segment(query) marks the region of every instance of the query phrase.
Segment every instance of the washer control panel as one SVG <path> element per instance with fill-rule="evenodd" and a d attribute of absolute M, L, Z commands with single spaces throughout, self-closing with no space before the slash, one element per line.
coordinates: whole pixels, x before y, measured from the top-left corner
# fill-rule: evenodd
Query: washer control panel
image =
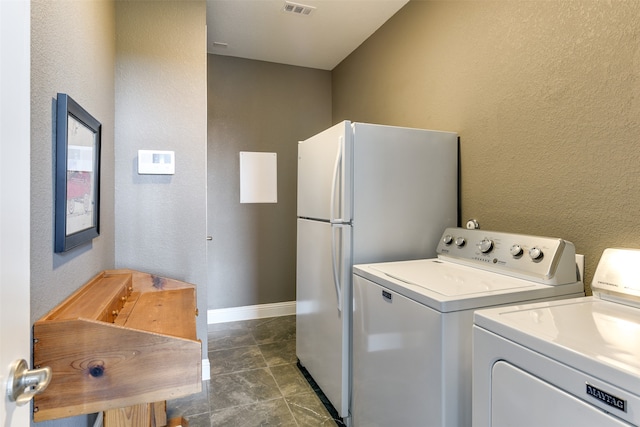
<path fill-rule="evenodd" d="M 556 238 L 488 231 L 477 229 L 455 228 L 447 228 L 443 234 L 437 247 L 438 258 L 492 271 L 503 274 L 548 284 L 557 284 L 572 283 L 578 281 L 575 257 L 575 248 L 572 243 L 562 239 Z"/>

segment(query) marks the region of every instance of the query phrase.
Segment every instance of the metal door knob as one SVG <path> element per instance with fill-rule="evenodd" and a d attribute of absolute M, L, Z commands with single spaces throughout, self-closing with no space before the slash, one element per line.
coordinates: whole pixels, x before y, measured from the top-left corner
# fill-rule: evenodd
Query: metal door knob
<path fill-rule="evenodd" d="M 7 395 L 9 400 L 21 406 L 27 403 L 36 395 L 44 391 L 51 381 L 52 371 L 50 367 L 46 367 L 30 370 L 28 368 L 28 363 L 23 359 L 15 361 L 12 365 L 10 371 L 7 381 Z"/>

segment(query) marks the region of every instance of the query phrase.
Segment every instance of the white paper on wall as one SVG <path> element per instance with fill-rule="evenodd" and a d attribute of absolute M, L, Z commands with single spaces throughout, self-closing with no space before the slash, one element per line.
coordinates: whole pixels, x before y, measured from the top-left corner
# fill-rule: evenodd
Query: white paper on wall
<path fill-rule="evenodd" d="M 240 203 L 277 203 L 277 153 L 257 152 L 240 152 Z"/>

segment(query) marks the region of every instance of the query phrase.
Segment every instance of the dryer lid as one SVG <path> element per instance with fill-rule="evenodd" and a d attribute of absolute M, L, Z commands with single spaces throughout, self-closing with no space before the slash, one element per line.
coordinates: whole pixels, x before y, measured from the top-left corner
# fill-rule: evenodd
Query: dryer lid
<path fill-rule="evenodd" d="M 640 392 L 639 382 L 640 374 L 640 309 L 601 300 L 595 296 L 578 298 L 516 306 L 495 308 L 477 311 L 473 314 L 475 324 L 500 336 L 564 364 L 607 380 L 620 386 L 623 383 L 636 392 Z"/>

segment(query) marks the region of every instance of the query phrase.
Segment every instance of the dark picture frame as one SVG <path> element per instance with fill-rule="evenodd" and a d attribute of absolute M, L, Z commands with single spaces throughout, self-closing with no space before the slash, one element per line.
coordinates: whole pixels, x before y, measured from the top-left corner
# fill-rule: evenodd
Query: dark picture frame
<path fill-rule="evenodd" d="M 99 235 L 100 179 L 101 123 L 90 114 L 68 95 L 58 92 L 56 110 L 55 178 L 55 253 L 64 252 L 90 241 Z"/>

